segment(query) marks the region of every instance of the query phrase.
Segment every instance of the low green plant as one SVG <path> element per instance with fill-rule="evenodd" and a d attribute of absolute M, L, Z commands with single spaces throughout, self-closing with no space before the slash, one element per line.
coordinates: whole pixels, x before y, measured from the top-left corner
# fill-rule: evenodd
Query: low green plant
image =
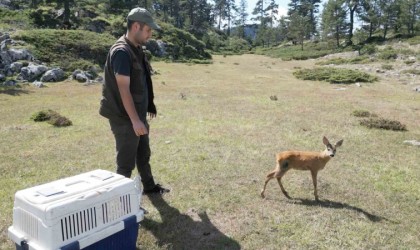
<path fill-rule="evenodd" d="M 373 128 L 389 130 L 398 131 L 407 131 L 406 126 L 400 122 L 395 120 L 391 120 L 382 118 L 371 118 L 367 119 L 360 120 L 360 124 L 369 128 Z"/>
<path fill-rule="evenodd" d="M 403 70 L 402 73 L 410 74 L 419 75 L 420 75 L 420 70 L 418 69 L 406 69 L 408 70 Z"/>
<path fill-rule="evenodd" d="M 66 71 L 73 71 L 79 67 L 78 64 L 93 64 L 101 67 L 104 65 L 108 51 L 116 39 L 108 34 L 100 34 L 88 31 L 78 30 L 65 30 L 43 29 L 33 29 L 35 30 L 21 31 L 13 35 L 13 39 L 22 40 L 31 45 L 33 49 L 32 53 L 34 54 L 35 58 L 51 65 L 55 65 L 60 67 Z"/>
<path fill-rule="evenodd" d="M 384 70 L 392 70 L 393 68 L 393 66 L 389 64 L 385 64 L 381 65 L 381 68 Z"/>
<path fill-rule="evenodd" d="M 354 110 L 352 113 L 353 116 L 358 117 L 377 117 L 377 115 L 366 110 Z"/>
<path fill-rule="evenodd" d="M 49 109 L 50 110 L 43 110 L 35 113 L 31 116 L 31 120 L 32 120 L 36 122 L 40 122 L 47 121 L 51 119 L 51 117 L 59 115 L 58 113 L 54 111 Z"/>
<path fill-rule="evenodd" d="M 377 77 L 371 75 L 357 70 L 343 69 L 339 68 L 319 67 L 321 68 L 307 69 L 303 69 L 296 71 L 293 73 L 298 79 L 320 81 L 326 81 L 332 83 L 344 83 L 367 82 L 373 82 L 377 80 Z"/>
<path fill-rule="evenodd" d="M 46 121 L 50 124 L 57 127 L 70 126 L 72 125 L 72 123 L 69 119 L 50 109 L 46 110 L 43 110 L 35 113 L 31 116 L 31 120 L 35 121 L 36 122 L 41 122 Z"/>
<path fill-rule="evenodd" d="M 377 51 L 377 49 L 375 45 L 373 44 L 367 44 L 363 46 L 360 51 L 360 54 L 365 55 L 363 54 L 371 55 L 375 54 Z"/>
<path fill-rule="evenodd" d="M 280 58 L 285 61 L 294 60 L 303 60 L 319 58 L 335 52 L 338 50 L 332 48 L 326 43 L 308 43 L 304 48 L 304 50 L 302 50 L 300 45 L 282 45 L 278 47 L 266 48 L 259 48 L 256 50 L 256 54 L 264 55 L 276 58 Z"/>
<path fill-rule="evenodd" d="M 372 60 L 369 56 L 356 56 L 358 57 L 348 58 L 350 59 L 339 58 L 335 58 L 320 62 L 316 63 L 318 65 L 328 65 L 332 64 L 336 65 L 349 64 L 363 64 L 373 62 L 373 58 Z"/>
<path fill-rule="evenodd" d="M 396 51 L 391 47 L 386 47 L 386 48 L 378 53 L 378 58 L 384 60 L 390 60 L 397 59 L 398 55 L 397 51 Z"/>
<path fill-rule="evenodd" d="M 411 60 L 408 60 L 404 61 L 405 64 L 410 65 L 414 64 L 416 61 L 415 59 Z"/>
<path fill-rule="evenodd" d="M 407 39 L 407 42 L 411 45 L 415 45 L 420 44 L 420 35 L 416 35 L 418 36 L 415 36 L 411 38 Z"/>

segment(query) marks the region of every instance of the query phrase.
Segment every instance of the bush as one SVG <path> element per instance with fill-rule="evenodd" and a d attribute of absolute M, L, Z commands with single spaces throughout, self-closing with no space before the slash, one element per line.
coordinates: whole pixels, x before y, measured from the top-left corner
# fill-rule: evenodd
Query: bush
<path fill-rule="evenodd" d="M 35 58 L 47 63 L 60 67 L 66 71 L 73 71 L 76 69 L 73 65 L 89 62 L 93 64 L 98 65 L 102 68 L 106 60 L 106 57 L 110 48 L 116 39 L 108 34 L 100 34 L 92 32 L 79 30 L 70 30 L 34 29 L 36 30 L 21 31 L 14 35 L 13 38 L 25 41 L 33 47 L 33 51 L 30 51 L 34 54 Z"/>
<path fill-rule="evenodd" d="M 369 63 L 373 61 L 372 59 L 371 59 L 367 56 L 358 56 L 353 58 L 347 59 L 339 58 L 335 58 L 327 60 L 327 61 L 315 63 L 318 65 L 328 65 L 332 64 L 336 65 L 349 64 L 360 64 Z"/>
<path fill-rule="evenodd" d="M 404 64 L 411 65 L 413 64 L 417 61 L 415 60 L 407 60 L 403 62 L 406 63 Z"/>
<path fill-rule="evenodd" d="M 57 127 L 69 126 L 73 123 L 67 118 L 61 115 L 55 111 L 48 109 L 50 110 L 45 110 L 34 113 L 30 118 L 36 122 L 40 122 L 47 121 L 48 123 Z"/>
<path fill-rule="evenodd" d="M 416 69 L 410 69 L 406 70 L 403 70 L 402 73 L 410 74 L 419 75 L 420 75 L 420 70 Z"/>
<path fill-rule="evenodd" d="M 366 44 L 368 45 L 364 45 L 360 51 L 361 54 L 373 55 L 374 54 L 377 52 L 377 49 L 375 45 L 373 44 Z"/>
<path fill-rule="evenodd" d="M 367 82 L 372 82 L 377 80 L 377 77 L 368 74 L 357 70 L 342 69 L 336 68 L 320 67 L 322 68 L 308 69 L 303 69 L 296 71 L 293 73 L 298 79 L 320 81 L 326 81 L 332 83 L 344 83 Z"/>
<path fill-rule="evenodd" d="M 189 59 L 211 59 L 211 55 L 205 50 L 206 44 L 198 39 L 193 35 L 183 30 L 177 28 L 170 24 L 165 23 L 161 23 L 162 31 L 158 32 L 156 38 L 166 42 L 167 44 L 167 57 L 174 60 Z"/>
<path fill-rule="evenodd" d="M 383 118 L 371 118 L 369 119 L 365 119 L 360 121 L 360 124 L 369 128 L 375 128 L 388 130 L 399 131 L 405 131 L 407 130 L 405 125 L 400 123 L 399 121 L 385 119 Z"/>
<path fill-rule="evenodd" d="M 389 64 L 384 64 L 380 67 L 384 70 L 392 70 L 393 68 L 393 66 Z"/>
<path fill-rule="evenodd" d="M 397 59 L 398 55 L 398 53 L 391 47 L 387 47 L 379 53 L 378 58 L 382 59 L 383 60 L 390 60 Z"/>
<path fill-rule="evenodd" d="M 352 113 L 353 116 L 358 117 L 377 117 L 377 115 L 373 113 L 368 112 L 370 111 L 362 110 L 354 110 Z"/>

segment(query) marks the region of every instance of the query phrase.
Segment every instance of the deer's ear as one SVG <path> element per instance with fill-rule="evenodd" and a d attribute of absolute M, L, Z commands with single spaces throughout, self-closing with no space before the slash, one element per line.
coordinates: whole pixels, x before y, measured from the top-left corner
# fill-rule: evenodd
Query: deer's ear
<path fill-rule="evenodd" d="M 327 139 L 324 135 L 323 140 L 324 145 L 328 146 L 330 144 L 328 139 Z"/>
<path fill-rule="evenodd" d="M 342 145 L 343 141 L 343 139 L 339 141 L 335 144 L 335 147 L 340 147 Z"/>

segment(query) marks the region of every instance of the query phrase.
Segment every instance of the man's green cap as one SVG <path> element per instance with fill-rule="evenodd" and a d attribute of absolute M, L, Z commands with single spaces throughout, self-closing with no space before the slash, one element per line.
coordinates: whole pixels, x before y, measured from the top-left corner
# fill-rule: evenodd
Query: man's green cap
<path fill-rule="evenodd" d="M 138 7 L 133 9 L 129 12 L 129 13 L 127 17 L 128 20 L 135 21 L 139 22 L 144 23 L 151 27 L 152 29 L 161 30 L 160 26 L 157 25 L 154 21 L 152 16 L 150 12 L 143 8 Z"/>

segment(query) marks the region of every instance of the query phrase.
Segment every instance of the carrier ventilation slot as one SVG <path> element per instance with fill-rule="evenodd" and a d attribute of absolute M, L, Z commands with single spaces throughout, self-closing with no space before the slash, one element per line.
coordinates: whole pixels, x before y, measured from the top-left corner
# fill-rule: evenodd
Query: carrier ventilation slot
<path fill-rule="evenodd" d="M 96 208 L 94 207 L 89 209 L 83 210 L 65 217 L 61 219 L 61 224 L 62 240 L 65 241 L 72 238 L 91 230 L 97 227 L 97 223 Z"/>
<path fill-rule="evenodd" d="M 30 213 L 26 212 L 26 211 L 21 209 L 17 209 L 15 218 L 13 218 L 17 221 L 15 223 L 17 228 L 18 228 L 23 232 L 24 232 L 29 236 L 31 236 L 31 238 L 38 239 L 38 221 L 36 217 L 35 217 Z"/>
<path fill-rule="evenodd" d="M 112 222 L 121 218 L 122 217 L 131 213 L 131 204 L 130 195 L 123 195 L 125 196 L 120 196 L 120 197 L 110 201 L 102 204 L 103 222 L 105 224 Z"/>

